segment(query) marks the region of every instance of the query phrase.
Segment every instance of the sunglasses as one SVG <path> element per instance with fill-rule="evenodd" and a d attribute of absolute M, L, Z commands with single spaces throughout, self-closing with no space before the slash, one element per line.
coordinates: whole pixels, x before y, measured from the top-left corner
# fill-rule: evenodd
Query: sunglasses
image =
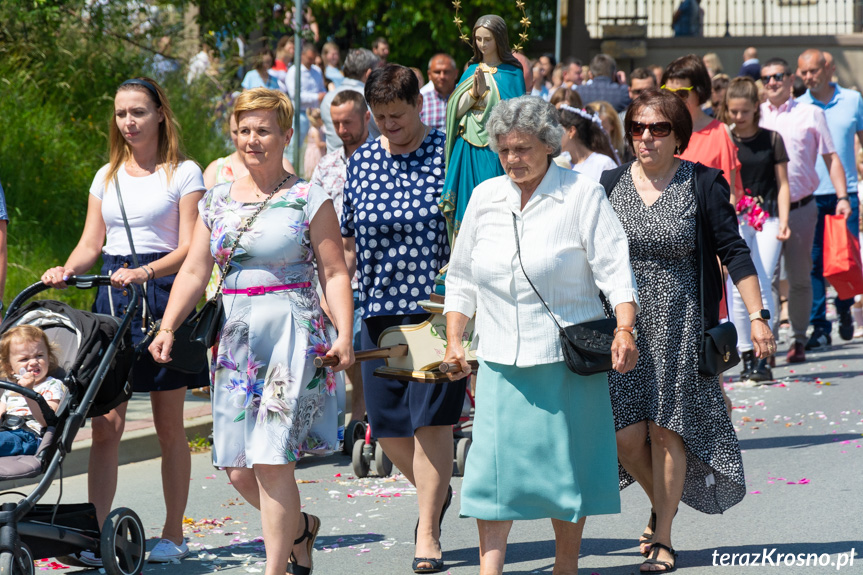
<path fill-rule="evenodd" d="M 647 129 L 654 138 L 661 138 L 669 136 L 672 131 L 672 127 L 671 123 L 666 121 L 647 124 L 633 121 L 630 129 L 630 133 L 633 138 L 641 138 Z"/>
<path fill-rule="evenodd" d="M 694 88 L 694 86 L 684 87 L 673 89 L 670 88 L 665 85 L 662 85 L 661 88 L 662 89 L 673 93 L 679 97 L 683 100 L 685 100 L 688 98 L 689 94 Z"/>
<path fill-rule="evenodd" d="M 763 84 L 765 85 L 769 84 L 772 79 L 778 82 L 782 82 L 787 75 L 788 74 L 784 73 L 778 73 L 771 75 L 765 75 L 760 78 Z"/>

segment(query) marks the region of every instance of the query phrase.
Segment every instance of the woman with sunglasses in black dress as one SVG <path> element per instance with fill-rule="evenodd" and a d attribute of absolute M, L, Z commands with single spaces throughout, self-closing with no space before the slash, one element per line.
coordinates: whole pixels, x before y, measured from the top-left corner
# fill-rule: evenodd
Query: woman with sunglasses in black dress
<path fill-rule="evenodd" d="M 625 118 L 626 138 L 635 155 L 635 161 L 604 173 L 601 180 L 627 235 L 632 266 L 639 289 L 642 309 L 636 320 L 639 360 L 634 370 L 624 374 L 609 372 L 609 384 L 616 431 L 621 489 L 637 481 L 652 502 L 651 519 L 639 543 L 645 560 L 641 572 L 669 572 L 675 568 L 676 556 L 671 543 L 671 525 L 680 501 L 704 513 L 721 513 L 741 500 L 746 491 L 741 456 L 734 429 L 725 407 L 717 376 L 707 377 L 698 372 L 701 330 L 718 325 L 722 278 L 716 256 L 727 267 L 752 318 L 753 346 L 760 358 L 775 352 L 773 336 L 759 313 L 763 306 L 755 268 L 746 245 L 739 234 L 736 216 L 729 199 L 729 186 L 718 170 L 675 157 L 686 150 L 692 131 L 692 119 L 683 100 L 666 90 L 644 92 L 630 105 Z M 704 322 L 699 297 L 698 248 L 703 252 Z"/>

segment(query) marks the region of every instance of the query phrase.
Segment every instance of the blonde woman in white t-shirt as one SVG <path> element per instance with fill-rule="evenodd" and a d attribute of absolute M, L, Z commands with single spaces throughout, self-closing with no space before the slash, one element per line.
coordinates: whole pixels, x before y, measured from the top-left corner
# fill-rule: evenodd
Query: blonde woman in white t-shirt
<path fill-rule="evenodd" d="M 154 80 L 142 77 L 129 80 L 120 85 L 115 95 L 113 117 L 109 127 L 109 163 L 99 170 L 90 189 L 86 219 L 80 240 L 64 265 L 49 269 L 42 276 L 42 282 L 57 288 L 64 288 L 67 277 L 88 272 L 102 255 L 102 273 L 111 276 L 112 288 L 100 286 L 94 309 L 100 313 L 123 315 L 129 300 L 127 285 L 148 283 L 146 308 L 152 320 L 162 317 L 176 273 L 185 259 L 198 212 L 197 204 L 205 191 L 201 171 L 195 162 L 186 160 L 180 149 L 177 124 L 165 93 Z M 183 515 L 188 497 L 191 462 L 183 424 L 183 404 L 187 388 L 207 385 L 206 371 L 198 375 L 188 375 L 162 368 L 143 356 L 133 366 L 132 380 L 135 392 L 149 392 L 155 425 L 162 452 L 162 479 L 166 510 L 166 519 L 160 540 L 149 556 L 150 562 L 167 562 L 185 557 L 189 552 L 182 531 Z M 110 413 L 92 419 L 92 446 L 89 465 L 89 496 L 101 525 L 110 509 L 116 489 L 119 445 L 125 422 L 127 403 L 120 403 Z M 134 266 L 129 243 L 121 214 L 115 177 L 120 189 L 140 266 Z M 136 345 L 144 336 L 142 313 L 138 312 L 133 320 L 132 337 Z M 87 565 L 100 566 L 102 561 L 86 550 L 78 558 Z"/>

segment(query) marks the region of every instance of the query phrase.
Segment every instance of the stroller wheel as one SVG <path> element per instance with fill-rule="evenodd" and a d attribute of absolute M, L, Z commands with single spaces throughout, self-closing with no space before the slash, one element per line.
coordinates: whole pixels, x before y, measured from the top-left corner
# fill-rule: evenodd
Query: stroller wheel
<path fill-rule="evenodd" d="M 471 444 L 471 439 L 464 437 L 459 439 L 458 440 L 456 446 L 456 462 L 459 475 L 463 476 L 464 474 L 466 461 Z"/>
<path fill-rule="evenodd" d="M 393 465 L 391 461 L 386 455 L 379 442 L 376 442 L 374 446 L 374 464 L 376 474 L 380 477 L 386 477 L 391 474 Z"/>
<path fill-rule="evenodd" d="M 363 441 L 365 436 L 366 426 L 364 422 L 355 420 L 350 422 L 345 431 L 343 450 L 345 454 L 352 454 L 355 442 L 359 441 Z"/>
<path fill-rule="evenodd" d="M 29 547 L 21 541 L 18 545 L 18 557 L 9 552 L 0 555 L 0 575 L 33 575 L 35 570 L 34 565 L 34 557 Z"/>
<path fill-rule="evenodd" d="M 370 469 L 370 461 L 366 459 L 363 452 L 365 445 L 365 441 L 356 440 L 354 443 L 352 451 L 352 465 L 355 476 L 359 478 L 363 478 L 368 476 Z"/>
<path fill-rule="evenodd" d="M 119 508 L 112 511 L 107 517 L 103 526 L 101 537 L 101 551 L 103 566 L 107 575 L 137 575 L 142 572 L 145 556 L 145 535 L 142 523 L 138 516 L 131 510 L 127 508 Z"/>

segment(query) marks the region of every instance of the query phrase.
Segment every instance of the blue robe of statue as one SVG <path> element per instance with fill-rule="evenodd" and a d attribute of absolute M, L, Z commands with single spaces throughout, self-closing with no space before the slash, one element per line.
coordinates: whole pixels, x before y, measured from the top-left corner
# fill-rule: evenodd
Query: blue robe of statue
<path fill-rule="evenodd" d="M 523 72 L 520 68 L 505 63 L 492 68 L 482 64 L 473 64 L 464 73 L 456 89 L 449 98 L 447 108 L 446 177 L 440 205 L 447 222 L 451 243 L 457 233 L 471 195 L 475 187 L 489 178 L 505 175 L 497 155 L 488 147 L 488 139 L 485 127 L 489 113 L 498 101 L 524 95 L 525 91 Z M 484 107 L 474 107 L 459 118 L 457 111 L 459 100 L 472 86 L 473 76 L 478 65 L 484 66 L 489 91 Z"/>

